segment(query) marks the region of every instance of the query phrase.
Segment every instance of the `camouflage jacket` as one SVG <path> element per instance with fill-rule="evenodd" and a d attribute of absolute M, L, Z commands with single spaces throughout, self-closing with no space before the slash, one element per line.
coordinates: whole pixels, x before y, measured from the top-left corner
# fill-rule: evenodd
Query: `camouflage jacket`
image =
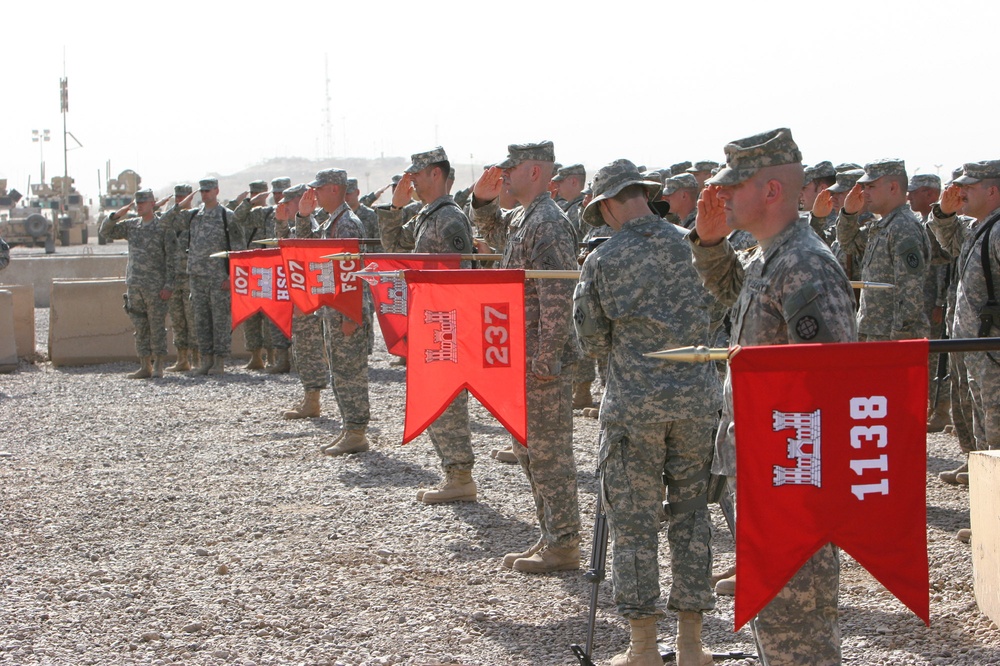
<path fill-rule="evenodd" d="M 329 214 L 322 214 L 326 211 L 319 210 L 306 218 L 296 213 L 295 222 L 295 238 L 303 239 L 314 238 L 362 238 L 364 233 L 362 223 L 350 209 L 349 205 L 345 202 Z"/>
<path fill-rule="evenodd" d="M 491 221 L 505 216 L 509 232 L 500 268 L 535 270 L 573 270 L 577 268 L 575 243 L 571 223 L 548 193 L 544 191 L 527 206 L 501 212 L 495 199 L 475 210 L 477 225 L 481 229 Z M 572 331 L 572 294 L 574 285 L 570 280 L 541 278 L 525 280 L 526 351 L 530 371 L 539 376 L 553 376 L 561 374 L 564 366 L 577 361 L 576 343 Z"/>
<path fill-rule="evenodd" d="M 799 218 L 774 237 L 747 252 L 737 254 L 727 239 L 715 246 L 705 247 L 691 243 L 695 267 L 709 291 L 725 304 L 733 306 L 733 326 L 730 339 L 732 344 L 752 346 L 798 343 L 847 342 L 857 341 L 857 327 L 854 312 L 854 293 L 843 269 L 829 249 L 813 231 L 806 219 Z M 727 374 L 724 390 L 725 398 L 712 469 L 713 473 L 733 476 L 736 472 L 736 459 L 732 404 L 731 377 Z M 698 238 L 695 232 L 687 237 L 693 242 Z"/>
<path fill-rule="evenodd" d="M 924 304 L 924 282 L 930 255 L 929 242 L 923 225 L 907 204 L 902 204 L 880 220 L 869 223 L 867 243 L 862 244 L 857 214 L 849 215 L 842 211 L 837 223 L 837 234 L 841 249 L 846 253 L 862 257 L 861 280 L 890 283 L 895 287 L 884 290 L 862 289 L 858 314 L 858 328 L 861 335 L 885 336 L 891 339 L 905 339 L 926 337 L 929 333 L 929 323 Z"/>
<path fill-rule="evenodd" d="M 179 283 L 188 278 L 186 249 L 182 244 L 181 238 L 184 231 L 184 225 L 183 218 L 192 216 L 193 211 L 189 209 L 181 209 L 173 205 L 160 217 L 161 221 L 168 233 L 168 249 L 174 268 L 175 277 Z"/>
<path fill-rule="evenodd" d="M 413 230 L 413 225 L 409 223 L 416 214 L 422 207 L 416 202 L 412 201 L 399 209 L 395 209 L 389 204 L 380 204 L 373 208 L 377 214 L 380 233 L 381 244 L 385 252 L 408 252 L 413 251 L 416 242 Z"/>
<path fill-rule="evenodd" d="M 601 411 L 601 422 L 636 423 L 666 422 L 716 412 L 722 405 L 722 391 L 714 364 L 665 363 L 642 355 L 651 351 L 693 345 L 709 345 L 709 306 L 714 300 L 702 285 L 691 261 L 685 231 L 652 214 L 625 222 L 621 230 L 587 256 L 573 297 L 575 330 L 586 355 L 609 359 L 607 384 Z"/>
<path fill-rule="evenodd" d="M 244 248 L 261 247 L 252 241 L 268 238 L 280 238 L 287 237 L 287 233 L 283 236 L 279 234 L 287 230 L 287 225 L 279 223 L 275 216 L 276 206 L 252 206 L 249 198 L 242 200 L 233 213 L 234 218 L 241 227 L 245 235 L 244 242 Z M 285 227 L 284 231 L 278 227 Z"/>
<path fill-rule="evenodd" d="M 571 223 L 574 229 L 576 242 L 581 242 L 589 226 L 582 218 L 582 204 L 585 195 L 582 193 L 571 201 L 567 201 L 563 209 Z"/>
<path fill-rule="evenodd" d="M 1000 215 L 1000 209 L 992 211 L 985 221 L 980 222 L 956 215 L 944 216 L 936 203 L 930 216 L 929 225 L 945 251 L 957 257 L 956 277 L 957 285 L 955 311 L 953 323 L 953 336 L 957 338 L 979 338 L 980 320 L 980 311 L 987 301 L 987 290 L 982 261 L 982 245 L 986 241 L 982 232 L 986 223 Z M 993 279 L 995 295 L 1000 293 L 1000 226 L 994 225 L 989 234 L 988 256 Z M 988 335 L 1000 337 L 1000 331 L 995 328 Z"/>
<path fill-rule="evenodd" d="M 384 248 L 389 252 L 412 251 L 420 253 L 471 253 L 473 248 L 471 227 L 467 217 L 450 195 L 444 195 L 422 207 L 417 214 L 406 223 L 412 231 L 406 234 L 403 229 L 404 209 L 381 208 L 378 210 Z M 462 268 L 471 267 L 471 262 L 462 261 Z"/>
<path fill-rule="evenodd" d="M 380 239 L 381 236 L 378 216 L 375 210 L 363 204 L 359 204 L 358 208 L 353 211 L 355 215 L 361 221 L 365 239 L 368 238 Z M 366 244 L 363 249 L 367 252 L 382 252 L 383 248 L 380 242 Z"/>
<path fill-rule="evenodd" d="M 181 211 L 179 217 L 182 230 L 178 237 L 179 251 L 187 251 L 187 270 L 190 275 L 206 277 L 221 280 L 228 275 L 226 260 L 209 256 L 212 254 L 229 250 L 240 250 L 243 246 L 243 230 L 234 218 L 234 213 L 221 204 L 207 210 L 203 205 L 191 211 Z"/>
<path fill-rule="evenodd" d="M 128 286 L 137 287 L 158 291 L 165 289 L 173 290 L 175 285 L 175 271 L 173 251 L 174 243 L 170 240 L 173 233 L 164 222 L 162 216 L 154 215 L 151 221 L 145 222 L 140 216 L 130 216 L 113 222 L 110 216 L 103 221 L 98 233 L 107 240 L 119 240 L 123 239 L 128 241 L 128 260 L 126 272 L 126 282 Z"/>

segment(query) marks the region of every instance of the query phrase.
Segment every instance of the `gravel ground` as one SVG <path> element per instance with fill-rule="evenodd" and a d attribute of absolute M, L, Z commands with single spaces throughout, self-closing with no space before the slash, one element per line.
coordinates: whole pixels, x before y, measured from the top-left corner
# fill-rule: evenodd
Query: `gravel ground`
<path fill-rule="evenodd" d="M 584 642 L 590 587 L 577 572 L 531 577 L 501 568 L 504 553 L 522 549 L 536 539 L 532 501 L 521 469 L 492 461 L 488 451 L 506 443 L 505 431 L 477 403 L 472 411 L 480 501 L 474 504 L 425 506 L 414 501 L 416 489 L 439 481 L 439 464 L 426 436 L 401 447 L 404 371 L 390 366 L 383 346 L 371 357 L 372 451 L 332 460 L 316 450 L 340 428 L 332 395 L 324 391 L 324 418 L 289 422 L 276 417 L 302 393 L 295 375 L 272 377 L 237 369 L 220 378 L 171 377 L 138 383 L 124 377 L 135 365 L 117 363 L 76 369 L 23 364 L 17 374 L 0 376 L 0 614 L 0 664 L 573 664 L 569 644 Z M 917 619 L 847 556 L 843 557 L 840 601 L 845 664 L 1000 664 L 1000 632 L 977 608 L 972 591 L 971 550 L 953 535 L 969 522 L 967 488 L 944 487 L 935 476 L 959 463 L 955 438 L 942 434 L 928 437 L 928 539 L 930 552 L 931 628 Z M 574 418 L 585 553 L 589 553 L 595 501 L 595 420 Z M 733 633 L 733 599 L 723 597 L 705 620 L 705 640 L 715 651 L 753 651 L 748 629 Z M 594 659 L 604 665 L 627 644 L 627 624 L 614 613 L 607 582 L 601 589 Z M 716 568 L 733 563 L 733 543 L 720 515 L 714 508 Z M 35 311 L 40 352 L 44 350 L 49 312 Z M 672 615 L 658 625 L 665 648 L 672 645 L 675 625 Z"/>

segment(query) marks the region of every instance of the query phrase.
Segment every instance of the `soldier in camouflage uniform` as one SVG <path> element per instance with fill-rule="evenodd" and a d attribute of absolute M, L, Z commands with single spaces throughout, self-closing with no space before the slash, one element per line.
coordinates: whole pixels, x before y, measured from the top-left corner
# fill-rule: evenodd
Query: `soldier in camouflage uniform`
<path fill-rule="evenodd" d="M 566 213 L 576 232 L 576 241 L 580 242 L 586 230 L 583 225 L 581 217 L 582 212 L 583 190 L 586 184 L 586 169 L 581 163 L 561 167 L 551 181 L 556 185 L 557 199 L 561 209 Z"/>
<path fill-rule="evenodd" d="M 865 173 L 845 199 L 837 225 L 837 238 L 845 252 L 862 256 L 861 280 L 894 284 L 892 289 L 862 291 L 858 314 L 858 330 L 862 339 L 868 341 L 922 338 L 929 334 L 929 324 L 924 304 L 924 282 L 930 256 L 929 243 L 923 225 L 906 203 L 907 177 L 903 160 L 888 159 L 866 164 Z M 860 226 L 858 215 L 864 205 L 881 219 L 868 225 L 867 243 L 863 243 L 859 233 Z"/>
<path fill-rule="evenodd" d="M 831 162 L 823 161 L 805 168 L 805 183 L 800 194 L 800 210 L 807 214 L 811 211 L 818 195 L 823 191 L 837 184 L 837 174 Z M 836 219 L 837 215 L 832 210 L 829 215 L 822 217 L 810 216 L 810 222 L 813 226 L 815 232 L 830 245 L 835 238 Z"/>
<path fill-rule="evenodd" d="M 957 289 L 953 329 L 955 338 L 994 337 L 1000 335 L 1000 315 L 994 314 L 986 307 L 989 299 L 983 259 L 984 252 L 989 263 L 995 293 L 1000 290 L 1000 232 L 995 224 L 1000 217 L 1000 160 L 965 164 L 963 173 L 943 193 L 939 204 L 934 204 L 929 224 L 945 251 L 958 258 Z M 973 426 L 976 450 L 1000 449 L 1000 356 L 995 352 L 966 352 L 964 356 L 973 408 Z M 957 214 L 959 209 L 977 221 L 970 226 L 962 223 Z M 990 323 L 984 324 L 983 315 Z"/>
<path fill-rule="evenodd" d="M 362 452 L 370 449 L 366 434 L 370 416 L 370 404 L 368 374 L 368 338 L 364 323 L 358 324 L 338 310 L 325 307 L 321 309 L 326 356 L 329 360 L 329 370 L 332 377 L 331 384 L 340 410 L 343 427 L 339 436 L 321 448 L 322 453 L 333 456 Z M 295 224 L 297 238 L 363 238 L 362 223 L 351 211 L 346 201 L 347 181 L 346 171 L 339 169 L 327 169 L 317 173 L 315 180 L 308 184 L 308 190 L 299 198 Z M 315 215 L 317 202 L 328 215 L 321 223 Z"/>
<path fill-rule="evenodd" d="M 853 293 L 846 275 L 830 251 L 798 214 L 798 202 L 803 180 L 801 154 L 787 129 L 781 129 L 729 143 L 726 147 L 727 166 L 708 181 L 700 199 L 696 229 L 688 236 L 697 270 L 709 291 L 728 305 L 735 305 L 732 344 L 751 345 L 856 341 L 857 328 L 853 310 Z M 841 663 L 837 601 L 839 577 L 838 548 L 828 543 L 813 555 L 760 613 L 755 623 L 757 641 L 769 666 L 827 666 Z M 732 414 L 731 381 L 727 375 L 723 419 L 717 437 L 713 473 L 727 476 L 730 487 L 735 485 L 736 461 Z M 751 232 L 761 245 L 740 261 L 725 237 L 733 227 Z"/>
<path fill-rule="evenodd" d="M 388 252 L 451 253 L 471 253 L 473 245 L 472 230 L 467 217 L 447 192 L 446 182 L 451 165 L 443 148 L 437 147 L 432 150 L 411 155 L 411 163 L 395 188 L 391 207 L 378 209 L 382 243 Z M 477 487 L 472 477 L 474 461 L 468 411 L 468 391 L 462 390 L 443 413 L 427 429 L 446 476 L 443 482 L 437 489 L 420 489 L 417 494 L 417 500 L 427 504 L 458 501 L 477 501 Z M 411 200 L 411 189 L 425 204 L 416 215 L 406 221 L 405 208 Z M 461 268 L 471 268 L 471 262 L 462 261 Z"/>
<path fill-rule="evenodd" d="M 165 322 L 170 298 L 174 289 L 175 276 L 169 237 L 172 233 L 154 211 L 155 199 L 152 190 L 145 189 L 135 192 L 136 215 L 128 216 L 130 204 L 110 214 L 101 225 L 98 233 L 106 240 L 128 240 L 128 262 L 126 274 L 126 310 L 135 328 L 136 349 L 140 359 L 140 369 L 128 377 L 136 379 L 162 377 L 167 346 Z"/>
<path fill-rule="evenodd" d="M 348 178 L 348 190 L 346 200 L 353 213 L 361 221 L 364 238 L 380 239 L 380 234 L 377 214 L 372 208 L 360 203 L 358 183 L 357 178 Z M 371 296 L 370 287 L 367 282 L 362 281 L 363 287 L 366 293 L 365 306 L 363 314 L 365 318 L 365 326 L 368 333 L 368 354 L 372 354 L 374 350 L 374 302 Z M 360 249 L 361 253 L 377 253 L 383 251 L 381 242 L 361 244 Z"/>
<path fill-rule="evenodd" d="M 541 533 L 539 541 L 524 552 L 506 554 L 503 565 L 524 572 L 548 572 L 579 568 L 579 516 L 576 469 L 572 444 L 572 379 L 578 352 L 572 329 L 572 283 L 558 279 L 529 279 L 525 281 L 525 305 L 527 373 L 528 447 L 515 442 L 513 447 L 531 486 Z M 503 170 L 503 184 L 523 207 L 509 213 L 509 236 L 500 268 L 535 270 L 570 270 L 578 267 L 572 225 L 553 200 L 547 189 L 555 160 L 553 144 L 548 142 L 508 145 L 508 158 L 497 166 Z M 491 226 L 488 220 L 502 215 L 496 200 L 500 191 L 495 182 L 480 180 L 474 192 L 473 205 L 477 227 Z"/>
<path fill-rule="evenodd" d="M 672 582 L 667 608 L 678 612 L 677 663 L 701 663 L 703 653 L 700 631 L 702 613 L 716 606 L 709 579 L 711 567 L 711 528 L 707 498 L 715 428 L 723 398 L 718 376 L 711 364 L 671 364 L 647 358 L 642 354 L 664 348 L 709 343 L 709 306 L 714 299 L 704 289 L 692 265 L 684 231 L 649 211 L 648 202 L 661 188 L 655 181 L 644 181 L 632 161 L 619 160 L 599 170 L 594 179 L 594 197 L 582 216 L 592 226 L 608 223 L 617 233 L 587 256 L 573 297 L 575 330 L 587 355 L 609 358 L 609 376 L 600 416 L 601 432 L 599 458 L 603 496 L 613 544 L 612 574 L 617 611 L 631 622 L 631 646 L 612 663 L 635 664 L 648 657 L 659 664 L 660 657 L 656 642 L 656 620 L 664 614 L 655 607 L 659 595 L 658 536 L 665 478 L 670 508 L 668 528 Z"/>
<path fill-rule="evenodd" d="M 682 161 L 684 162 L 675 163 L 669 167 L 669 171 L 670 177 L 679 175 L 687 172 L 693 165 L 691 161 Z"/>
<path fill-rule="evenodd" d="M 200 195 L 203 203 L 194 213 L 181 215 L 182 230 L 179 239 L 182 251 L 187 251 L 194 325 L 201 363 L 193 373 L 197 375 L 220 375 L 224 373 L 225 359 L 231 352 L 231 298 L 227 260 L 209 256 L 215 253 L 239 249 L 243 242 L 243 233 L 232 213 L 218 202 L 219 187 L 216 177 L 199 180 Z M 184 200 L 189 202 L 193 195 L 188 195 Z"/>
<path fill-rule="evenodd" d="M 283 196 L 284 191 L 291 186 L 291 180 L 285 176 L 271 180 L 272 205 L 266 205 L 267 187 L 265 181 L 256 181 L 250 184 L 249 196 L 242 199 L 233 211 L 234 217 L 244 230 L 246 249 L 264 247 L 254 242 L 263 239 L 288 237 L 288 223 L 279 223 L 276 217 L 276 209 Z M 245 319 L 243 324 L 246 347 L 251 353 L 251 358 L 245 369 L 263 369 L 269 374 L 282 374 L 290 371 L 289 349 L 292 341 L 263 313 L 259 312 Z M 266 366 L 260 351 L 266 351 Z"/>
<path fill-rule="evenodd" d="M 180 236 L 183 229 L 183 217 L 191 216 L 189 195 L 193 193 L 193 188 L 186 184 L 177 184 L 174 189 L 174 205 L 161 216 L 162 223 L 168 231 L 168 247 L 174 268 L 175 280 L 175 288 L 168 303 L 174 345 L 177 350 L 177 360 L 175 364 L 165 369 L 169 372 L 181 372 L 190 370 L 197 350 L 194 332 L 194 323 L 190 293 L 190 280 L 187 269 L 187 249 L 181 245 Z"/>
<path fill-rule="evenodd" d="M 685 173 L 665 179 L 661 193 L 661 199 L 668 202 L 670 206 L 670 212 L 676 215 L 678 219 L 678 225 L 690 230 L 694 228 L 697 198 L 700 188 L 695 176 L 689 173 Z"/>

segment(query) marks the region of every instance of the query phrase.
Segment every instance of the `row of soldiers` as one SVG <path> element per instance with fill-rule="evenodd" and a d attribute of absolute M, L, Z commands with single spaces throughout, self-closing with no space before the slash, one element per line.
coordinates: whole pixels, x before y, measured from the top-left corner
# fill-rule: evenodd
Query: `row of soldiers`
<path fill-rule="evenodd" d="M 678 663 L 709 663 L 700 641 L 701 614 L 713 607 L 707 494 L 709 471 L 736 481 L 731 397 L 709 366 L 668 366 L 645 359 L 642 353 L 670 346 L 713 343 L 727 318 L 733 345 L 845 341 L 927 336 L 929 319 L 922 296 L 932 258 L 926 229 L 907 203 L 928 179 L 908 181 L 901 160 L 883 160 L 839 172 L 822 164 L 806 169 L 789 130 L 782 129 L 728 143 L 726 165 L 706 174 L 650 172 L 622 159 L 599 170 L 589 188 L 561 196 L 555 183 L 586 176 L 579 164 L 557 170 L 552 142 L 509 145 L 507 159 L 485 170 L 461 206 L 449 193 L 450 163 L 442 147 L 416 154 L 394 186 L 390 202 L 375 211 L 381 245 L 387 252 L 464 253 L 478 247 L 477 234 L 502 253 L 501 268 L 564 270 L 578 266 L 577 244 L 593 233 L 610 238 L 586 256 L 579 284 L 543 279 L 526 280 L 528 447 L 513 441 L 511 451 L 529 480 L 541 534 L 535 543 L 502 559 L 505 568 L 539 573 L 578 569 L 580 524 L 572 443 L 572 412 L 581 350 L 604 364 L 607 385 L 601 411 L 601 487 L 614 545 L 613 577 L 617 610 L 631 622 L 632 642 L 613 664 L 660 663 L 655 643 L 659 578 L 656 544 L 665 482 L 673 577 L 668 607 L 679 613 Z M 344 424 L 339 437 L 321 448 L 332 455 L 365 451 L 370 413 L 367 378 L 370 317 L 360 327 L 335 310 L 293 319 L 294 351 L 305 394 L 295 413 L 317 414 L 319 391 L 331 382 Z M 837 615 L 838 552 L 830 544 L 815 555 L 758 618 L 754 626 L 760 648 L 771 664 L 840 663 Z M 975 281 L 976 224 L 1000 210 L 1000 163 L 970 164 L 932 206 L 928 226 L 958 261 L 953 334 L 966 337 L 967 315 L 981 305 Z M 372 237 L 348 200 L 351 185 L 345 171 L 328 168 L 309 183 L 286 189 L 270 208 L 248 198 L 249 217 L 266 213 L 294 237 Z M 429 503 L 476 500 L 467 392 L 462 392 L 428 430 L 445 476 L 440 486 L 418 491 L 417 501 Z M 229 292 L 223 261 L 214 260 L 218 273 L 206 274 L 190 265 L 209 253 L 233 248 L 225 210 L 217 211 L 217 182 L 201 181 L 203 207 L 183 215 L 173 241 L 187 250 L 192 302 L 198 290 Z M 863 280 L 894 284 L 887 292 L 863 291 L 858 305 L 847 275 L 858 269 Z M 136 198 L 140 219 L 154 221 L 152 194 Z M 201 345 L 202 358 L 229 352 L 211 336 Z M 983 391 L 968 400 L 993 415 Z M 993 386 L 970 369 L 967 385 Z M 980 418 L 984 447 L 996 430 Z M 107 223 L 110 229 L 129 219 L 122 210 Z M 164 217 L 184 208 L 191 195 L 184 195 Z"/>

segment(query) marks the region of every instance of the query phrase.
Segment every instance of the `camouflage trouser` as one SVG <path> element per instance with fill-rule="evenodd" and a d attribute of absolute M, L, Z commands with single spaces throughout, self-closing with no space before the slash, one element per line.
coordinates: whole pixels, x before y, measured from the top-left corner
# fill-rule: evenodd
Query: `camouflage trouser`
<path fill-rule="evenodd" d="M 291 338 L 285 336 L 281 329 L 265 316 L 264 321 L 266 336 L 265 340 L 269 340 L 269 344 L 265 343 L 264 346 L 273 349 L 289 349 L 291 345 Z"/>
<path fill-rule="evenodd" d="M 655 605 L 660 596 L 658 552 L 658 534 L 665 476 L 669 480 L 667 488 L 672 511 L 668 526 L 672 577 L 668 608 L 677 611 L 703 611 L 715 608 L 715 598 L 710 582 L 712 558 L 711 547 L 711 527 L 707 503 L 708 471 L 711 462 L 717 414 L 665 423 L 610 423 L 602 428 L 599 459 L 603 482 L 603 494 L 613 548 L 612 577 L 618 613 L 631 619 L 662 615 Z M 687 506 L 680 503 L 692 500 Z"/>
<path fill-rule="evenodd" d="M 442 414 L 428 426 L 428 433 L 436 452 L 440 458 L 443 470 L 472 470 L 474 463 L 474 454 L 471 443 L 471 433 L 468 410 L 468 390 L 462 390 Z"/>
<path fill-rule="evenodd" d="M 246 350 L 252 352 L 265 348 L 271 349 L 270 341 L 270 337 L 265 329 L 266 316 L 262 312 L 257 312 L 243 321 L 243 332 Z"/>
<path fill-rule="evenodd" d="M 176 278 L 177 285 L 168 303 L 169 313 L 173 335 L 174 346 L 179 350 L 184 349 L 194 349 L 196 345 L 193 328 L 193 316 L 190 295 L 189 279 L 187 275 L 181 275 Z"/>
<path fill-rule="evenodd" d="M 1000 449 L 1000 355 L 996 352 L 967 352 L 965 356 L 965 363 L 968 370 L 969 387 L 973 409 L 973 428 L 975 440 L 975 449 L 980 451 L 987 450 Z"/>
<path fill-rule="evenodd" d="M 327 352 L 332 376 L 332 386 L 341 414 L 342 422 L 345 428 L 367 427 L 370 417 L 368 371 L 368 336 L 364 325 L 359 326 L 349 335 L 345 335 L 342 329 L 343 323 L 351 320 L 337 310 L 325 309 L 323 313 Z"/>
<path fill-rule="evenodd" d="M 202 358 L 214 355 L 228 357 L 231 350 L 231 292 L 227 289 L 223 289 L 221 280 L 202 276 L 191 276 L 191 299 L 197 345 Z"/>
<path fill-rule="evenodd" d="M 307 315 L 296 310 L 293 316 L 293 325 L 294 357 L 299 378 L 305 390 L 321 390 L 327 387 L 330 373 L 329 364 L 327 358 L 323 330 L 323 319 L 318 312 Z"/>
<path fill-rule="evenodd" d="M 962 452 L 967 454 L 976 449 L 973 425 L 973 412 L 972 397 L 969 390 L 968 372 L 966 366 L 964 352 L 951 352 L 949 356 L 949 380 L 951 415 L 955 430 Z"/>
<path fill-rule="evenodd" d="M 572 442 L 573 431 L 572 416 L 572 380 L 575 368 L 563 366 L 563 372 L 557 379 L 547 382 L 539 382 L 530 372 L 527 377 L 527 448 L 514 440 L 514 451 L 530 483 L 543 540 L 546 544 L 561 548 L 579 546 L 580 517 L 579 513 L 576 470 Z"/>
<path fill-rule="evenodd" d="M 769 666 L 841 666 L 841 633 L 838 619 L 839 549 L 829 542 L 808 559 L 771 601 L 761 610 L 756 619 L 757 638 Z M 735 477 L 728 477 L 729 486 L 735 491 Z"/>
<path fill-rule="evenodd" d="M 585 355 L 577 339 L 576 343 L 580 358 L 576 364 L 573 374 L 573 385 L 585 383 L 590 384 L 596 379 L 595 364 L 595 359 Z"/>
<path fill-rule="evenodd" d="M 168 302 L 163 300 L 159 296 L 159 289 L 148 289 L 140 287 L 127 287 L 127 294 L 128 307 L 127 311 L 135 329 L 136 350 L 139 357 L 154 355 L 165 355 L 167 350 L 167 340 L 165 323 L 167 314 Z"/>

